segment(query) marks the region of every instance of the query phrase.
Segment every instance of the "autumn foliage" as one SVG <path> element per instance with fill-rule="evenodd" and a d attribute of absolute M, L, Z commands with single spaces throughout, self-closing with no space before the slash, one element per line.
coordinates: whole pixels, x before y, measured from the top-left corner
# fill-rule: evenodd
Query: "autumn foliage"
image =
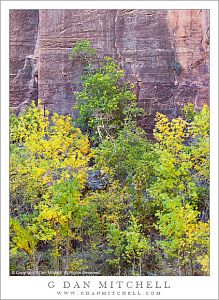
<path fill-rule="evenodd" d="M 32 275 L 38 275 L 42 271 L 47 272 L 64 271 L 68 274 L 91 272 L 101 275 L 209 275 L 209 109 L 207 105 L 197 112 L 192 104 L 185 105 L 181 117 L 170 119 L 162 113 L 157 112 L 153 141 L 147 140 L 144 130 L 139 127 L 137 121 L 142 112 L 138 109 L 132 85 L 120 81 L 123 77 L 123 72 L 112 59 L 106 58 L 104 63 L 97 69 L 90 69 L 83 78 L 82 90 L 76 95 L 76 106 L 79 111 L 78 119 L 72 120 L 70 116 L 52 115 L 44 109 L 41 101 L 36 106 L 33 102 L 28 109 L 18 117 L 12 114 L 10 121 L 10 271 L 12 275 L 21 272 L 33 271 Z M 81 56 L 86 52 L 83 47 Z"/>

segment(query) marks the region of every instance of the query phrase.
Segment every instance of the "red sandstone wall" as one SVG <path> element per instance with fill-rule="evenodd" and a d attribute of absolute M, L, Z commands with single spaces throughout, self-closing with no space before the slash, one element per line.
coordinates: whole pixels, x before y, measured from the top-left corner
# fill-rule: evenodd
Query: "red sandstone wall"
<path fill-rule="evenodd" d="M 38 20 L 38 11 L 12 11 L 10 17 L 10 71 L 11 81 L 10 88 L 11 106 L 20 110 L 24 102 L 28 103 L 33 97 L 42 98 L 48 109 L 62 113 L 70 113 L 73 102 L 73 91 L 77 88 L 76 84 L 82 69 L 79 61 L 69 61 L 67 56 L 74 42 L 83 39 L 90 39 L 94 47 L 98 49 L 99 53 L 110 55 L 118 59 L 125 71 L 127 79 L 135 83 L 139 106 L 143 107 L 149 114 L 148 118 L 142 121 L 142 125 L 150 131 L 153 125 L 154 112 L 158 110 L 172 116 L 180 114 L 180 108 L 187 101 L 193 101 L 198 109 L 203 103 L 209 101 L 209 12 L 205 10 L 40 10 Z"/>
<path fill-rule="evenodd" d="M 37 91 L 37 82 L 36 59 L 34 55 L 38 34 L 39 12 L 38 10 L 10 10 L 10 25 L 9 27 L 10 43 L 10 103 L 11 107 L 18 107 L 22 104 L 28 103 L 30 99 L 36 100 L 38 98 Z"/>

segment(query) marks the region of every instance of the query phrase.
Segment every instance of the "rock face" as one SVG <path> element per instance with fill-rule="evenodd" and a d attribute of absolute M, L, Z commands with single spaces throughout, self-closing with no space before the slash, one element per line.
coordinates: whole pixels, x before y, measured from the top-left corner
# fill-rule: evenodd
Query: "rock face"
<path fill-rule="evenodd" d="M 141 122 L 149 133 L 153 125 L 155 112 L 160 111 L 170 116 L 177 116 L 185 102 L 193 102 L 198 109 L 209 100 L 209 10 L 79 10 L 75 10 L 33 10 L 25 11 L 12 10 L 10 16 L 10 92 L 11 106 L 20 110 L 23 104 L 28 102 L 32 99 L 42 98 L 47 109 L 61 113 L 70 113 L 74 100 L 73 93 L 77 88 L 77 82 L 82 70 L 81 61 L 70 61 L 67 56 L 75 42 L 85 39 L 89 39 L 94 47 L 98 49 L 98 53 L 103 56 L 108 55 L 112 56 L 118 60 L 125 71 L 126 78 L 135 84 L 139 106 L 144 108 L 148 113 L 148 117 Z"/>
<path fill-rule="evenodd" d="M 17 113 L 22 110 L 28 105 L 31 100 L 37 100 L 38 98 L 37 58 L 35 54 L 36 47 L 38 34 L 39 14 L 39 10 L 10 10 L 10 25 L 9 29 L 10 37 L 10 100 L 10 106 L 16 109 Z"/>

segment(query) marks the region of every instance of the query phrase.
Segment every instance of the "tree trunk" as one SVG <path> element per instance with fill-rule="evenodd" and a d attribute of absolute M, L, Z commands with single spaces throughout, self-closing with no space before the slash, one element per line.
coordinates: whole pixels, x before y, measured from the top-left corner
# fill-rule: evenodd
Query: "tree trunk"
<path fill-rule="evenodd" d="M 38 276 L 39 274 L 38 264 L 34 255 L 31 256 L 31 261 L 34 272 L 34 275 Z"/>
<path fill-rule="evenodd" d="M 121 268 L 122 267 L 118 266 L 118 276 L 120 276 L 121 272 Z"/>
<path fill-rule="evenodd" d="M 141 265 L 141 258 L 139 258 L 139 275 L 140 277 L 142 272 Z"/>
<path fill-rule="evenodd" d="M 34 274 L 38 276 L 39 274 L 38 263 L 36 258 L 34 246 L 32 244 L 32 251 L 31 260 L 34 271 L 36 274 Z"/>
<path fill-rule="evenodd" d="M 133 276 L 135 273 L 135 255 L 134 255 L 133 268 Z"/>
<path fill-rule="evenodd" d="M 58 238 L 58 234 L 56 234 L 55 243 L 55 270 L 58 271 L 60 270 L 59 259 L 59 249 Z"/>
<path fill-rule="evenodd" d="M 191 271 L 191 275 L 194 276 L 194 269 L 192 255 L 190 250 L 190 259 Z"/>
<path fill-rule="evenodd" d="M 69 255 L 70 241 L 69 235 L 67 236 L 66 249 L 66 262 L 65 271 L 68 271 L 69 265 L 68 267 L 69 261 Z"/>
<path fill-rule="evenodd" d="M 180 277 L 182 275 L 181 272 L 180 259 L 178 257 L 178 271 Z"/>

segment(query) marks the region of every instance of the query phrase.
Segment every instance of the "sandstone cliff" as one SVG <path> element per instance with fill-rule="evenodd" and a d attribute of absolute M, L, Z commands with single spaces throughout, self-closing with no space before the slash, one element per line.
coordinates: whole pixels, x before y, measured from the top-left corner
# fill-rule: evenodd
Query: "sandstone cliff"
<path fill-rule="evenodd" d="M 119 61 L 126 74 L 126 78 L 135 84 L 139 106 L 143 107 L 149 114 L 148 118 L 142 121 L 142 125 L 150 132 L 153 125 L 154 113 L 159 110 L 171 116 L 177 116 L 180 112 L 180 108 L 188 101 L 192 101 L 198 109 L 205 102 L 209 102 L 209 10 L 129 10 L 125 9 L 119 10 L 77 10 L 11 10 L 10 15 L 10 105 L 18 112 L 24 108 L 33 99 L 42 98 L 47 109 L 61 113 L 70 113 L 74 100 L 73 95 L 82 67 L 79 61 L 69 61 L 67 55 L 75 42 L 82 39 L 89 39 L 98 50 L 100 54 L 113 56 Z"/>

